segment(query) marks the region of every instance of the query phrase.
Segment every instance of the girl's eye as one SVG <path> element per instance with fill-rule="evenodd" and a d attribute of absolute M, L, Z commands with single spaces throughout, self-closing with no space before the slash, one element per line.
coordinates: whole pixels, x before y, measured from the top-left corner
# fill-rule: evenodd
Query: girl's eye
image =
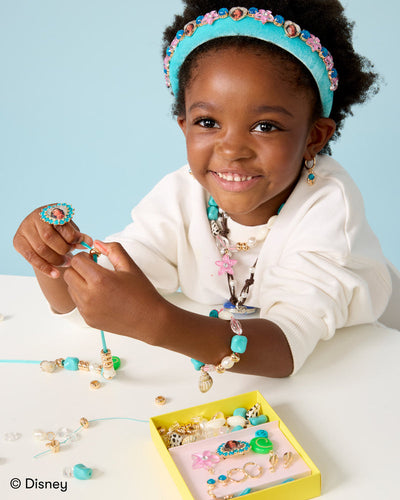
<path fill-rule="evenodd" d="M 269 122 L 259 122 L 253 129 L 254 131 L 266 133 L 264 132 L 270 132 L 278 129 L 277 128 L 277 127 L 271 123 Z"/>
<path fill-rule="evenodd" d="M 198 126 L 199 125 L 204 128 L 214 128 L 218 127 L 216 121 L 212 119 L 207 118 L 203 118 L 198 120 L 195 122 Z"/>

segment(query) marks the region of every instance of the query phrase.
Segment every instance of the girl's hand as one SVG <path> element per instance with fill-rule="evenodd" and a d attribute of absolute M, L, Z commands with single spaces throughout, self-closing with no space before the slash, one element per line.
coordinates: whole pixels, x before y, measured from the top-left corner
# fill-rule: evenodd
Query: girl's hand
<path fill-rule="evenodd" d="M 155 324 L 160 318 L 160 306 L 162 307 L 165 301 L 119 243 L 102 243 L 95 240 L 94 247 L 109 258 L 114 270 L 106 269 L 94 262 L 87 253 L 81 253 L 74 256 L 71 261 L 70 266 L 64 273 L 64 279 L 68 286 L 68 292 L 88 325 L 95 328 L 136 338 L 151 344 L 155 341 L 152 337 L 157 329 Z"/>
<path fill-rule="evenodd" d="M 60 226 L 53 226 L 41 220 L 40 215 L 41 211 L 46 205 L 33 211 L 23 220 L 16 233 L 13 241 L 15 249 L 32 265 L 34 269 L 52 278 L 60 278 L 60 272 L 56 267 L 67 265 L 70 257 L 68 254 L 72 249 L 79 248 L 79 243 L 83 241 L 92 246 L 92 239 L 88 236 L 80 232 L 78 226 L 72 221 Z"/>

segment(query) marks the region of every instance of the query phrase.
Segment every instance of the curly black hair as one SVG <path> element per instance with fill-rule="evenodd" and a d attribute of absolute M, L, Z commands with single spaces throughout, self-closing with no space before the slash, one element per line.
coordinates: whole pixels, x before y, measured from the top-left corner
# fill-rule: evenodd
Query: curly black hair
<path fill-rule="evenodd" d="M 319 38 L 321 42 L 332 54 L 339 77 L 339 86 L 334 95 L 333 106 L 330 116 L 336 123 L 336 130 L 330 142 L 338 138 L 345 118 L 352 113 L 352 105 L 362 103 L 379 91 L 379 76 L 373 69 L 373 64 L 366 58 L 355 52 L 352 43 L 354 23 L 348 20 L 344 14 L 344 8 L 338 0 L 273 0 L 263 1 L 259 4 L 253 0 L 183 0 L 185 5 L 182 15 L 176 15 L 172 24 L 165 29 L 163 39 L 163 58 L 167 48 L 179 30 L 183 28 L 187 23 L 208 12 L 225 7 L 229 9 L 236 6 L 248 8 L 254 7 L 268 9 L 275 15 L 280 15 L 293 21 Z M 207 52 L 226 46 L 246 47 L 259 48 L 291 62 L 297 71 L 296 85 L 307 86 L 314 90 L 314 109 L 313 116 L 321 116 L 321 106 L 318 89 L 310 72 L 291 54 L 269 43 L 247 37 L 229 37 L 210 41 L 198 47 L 188 56 L 180 68 L 179 77 L 179 91 L 172 108 L 175 116 L 183 115 L 185 110 L 185 87 L 190 81 L 197 60 Z M 331 153 L 329 142 L 322 152 Z"/>

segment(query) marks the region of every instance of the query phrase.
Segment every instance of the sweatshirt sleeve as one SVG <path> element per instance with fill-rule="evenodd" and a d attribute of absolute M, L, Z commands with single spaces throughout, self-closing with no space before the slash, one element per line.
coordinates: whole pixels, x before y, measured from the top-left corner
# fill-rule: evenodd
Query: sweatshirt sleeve
<path fill-rule="evenodd" d="M 261 303 L 261 316 L 276 323 L 286 335 L 294 360 L 294 374 L 300 368 L 320 340 L 330 339 L 338 328 L 376 321 L 385 309 L 391 293 L 390 278 L 378 240 L 370 228 L 365 218 L 362 198 L 356 187 L 351 185 L 351 194 L 339 180 L 330 180 L 314 196 L 309 196 L 303 205 L 298 199 L 290 200 L 299 208 L 291 229 L 276 265 L 265 268 L 262 278 Z M 319 182 L 324 183 L 323 177 Z"/>

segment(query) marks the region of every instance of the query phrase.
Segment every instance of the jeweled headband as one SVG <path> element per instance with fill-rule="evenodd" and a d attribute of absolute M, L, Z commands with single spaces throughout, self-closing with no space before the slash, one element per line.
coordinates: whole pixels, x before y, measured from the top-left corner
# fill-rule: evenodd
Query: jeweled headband
<path fill-rule="evenodd" d="M 182 30 L 178 31 L 174 39 L 167 49 L 164 61 L 164 69 L 167 86 L 172 88 L 173 93 L 177 95 L 179 87 L 179 70 L 186 57 L 198 46 L 212 39 L 229 36 L 245 36 L 260 39 L 278 46 L 290 53 L 303 63 L 313 75 L 319 90 L 324 116 L 329 117 L 331 111 L 333 99 L 333 92 L 338 88 L 338 75 L 334 65 L 332 56 L 326 48 L 322 47 L 319 39 L 306 30 L 302 30 L 296 23 L 285 19 L 279 15 L 275 16 L 268 10 L 253 8 L 235 7 L 229 10 L 222 7 L 218 12 L 214 10 L 186 24 Z"/>

